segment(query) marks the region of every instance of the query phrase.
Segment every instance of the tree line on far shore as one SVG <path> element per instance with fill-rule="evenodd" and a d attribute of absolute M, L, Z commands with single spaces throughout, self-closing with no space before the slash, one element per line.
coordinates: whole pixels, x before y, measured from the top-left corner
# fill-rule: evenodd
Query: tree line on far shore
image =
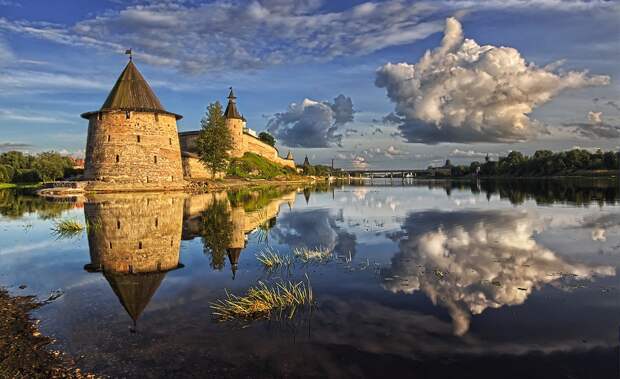
<path fill-rule="evenodd" d="M 555 152 L 548 150 L 537 150 L 531 157 L 516 151 L 512 151 L 506 157 L 500 157 L 497 161 L 493 161 L 487 157 L 483 163 L 475 161 L 468 165 L 451 165 L 448 160 L 445 167 L 450 167 L 452 176 L 458 177 L 475 175 L 484 176 L 531 177 L 553 176 L 587 174 L 589 172 L 606 172 L 620 169 L 620 154 L 610 151 L 604 152 L 600 149 L 594 152 L 583 149 L 573 149 L 569 151 Z"/>
<path fill-rule="evenodd" d="M 66 178 L 78 174 L 79 170 L 74 169 L 74 162 L 71 158 L 52 151 L 32 155 L 17 151 L 11 151 L 0 154 L 0 183 L 36 183 L 44 181 L 51 181 Z"/>

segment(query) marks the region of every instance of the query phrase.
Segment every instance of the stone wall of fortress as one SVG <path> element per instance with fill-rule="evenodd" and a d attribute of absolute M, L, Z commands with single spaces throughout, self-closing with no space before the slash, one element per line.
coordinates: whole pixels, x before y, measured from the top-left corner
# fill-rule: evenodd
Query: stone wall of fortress
<path fill-rule="evenodd" d="M 181 161 L 181 152 L 177 130 L 175 116 L 167 113 L 110 111 L 95 113 L 89 119 L 85 168 L 85 179 L 104 189 L 107 185 L 116 190 L 122 190 L 124 186 L 132 190 L 135 186 L 154 187 L 161 189 L 174 189 L 183 185 L 183 173 Z"/>
<path fill-rule="evenodd" d="M 180 146 L 182 153 L 182 159 L 184 175 L 186 179 L 211 179 L 210 173 L 199 160 L 197 155 L 195 145 L 200 131 L 192 131 L 190 132 L 183 132 L 179 133 Z M 246 152 L 254 153 L 285 167 L 295 168 L 295 162 L 292 160 L 281 158 L 278 153 L 277 149 L 261 141 L 257 138 L 244 132 L 235 139 L 235 148 L 232 156 L 240 157 Z"/>

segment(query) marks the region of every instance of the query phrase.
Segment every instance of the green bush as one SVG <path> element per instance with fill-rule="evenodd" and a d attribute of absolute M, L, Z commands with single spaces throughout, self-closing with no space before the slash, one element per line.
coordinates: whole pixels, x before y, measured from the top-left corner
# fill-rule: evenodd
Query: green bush
<path fill-rule="evenodd" d="M 2 164 L 0 164 L 0 183 L 11 183 L 15 174 L 15 170 L 11 166 Z"/>
<path fill-rule="evenodd" d="M 18 183 L 35 183 L 43 181 L 39 173 L 36 169 L 19 169 L 15 174 L 14 179 L 13 177 L 13 182 Z"/>
<path fill-rule="evenodd" d="M 264 158 L 256 154 L 247 152 L 243 157 L 233 159 L 230 164 L 228 170 L 228 175 L 243 178 L 254 178 L 271 179 L 283 175 L 293 174 L 294 170 L 290 168 L 279 165 Z"/>

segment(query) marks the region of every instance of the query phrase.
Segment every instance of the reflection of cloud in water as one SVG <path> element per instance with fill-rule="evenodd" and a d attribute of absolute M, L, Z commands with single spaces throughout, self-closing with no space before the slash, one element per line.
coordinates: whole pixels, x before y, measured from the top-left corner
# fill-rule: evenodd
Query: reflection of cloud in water
<path fill-rule="evenodd" d="M 607 240 L 607 234 L 610 230 L 613 231 L 620 230 L 620 214 L 616 213 L 611 214 L 607 214 L 594 216 L 589 216 L 584 218 L 580 226 L 583 228 L 592 228 L 591 235 L 592 240 L 597 241 L 603 242 Z"/>
<path fill-rule="evenodd" d="M 400 252 L 392 258 L 391 268 L 384 272 L 383 276 L 392 280 L 386 282 L 385 287 L 394 292 L 412 293 L 421 289 L 435 303 L 447 307 L 452 319 L 455 334 L 462 335 L 469 330 L 470 314 L 481 314 L 487 307 L 496 308 L 506 305 L 522 304 L 533 290 L 556 280 L 565 275 L 575 276 L 581 279 L 589 279 L 596 275 L 614 275 L 614 268 L 607 266 L 592 267 L 582 264 L 566 262 L 552 251 L 538 244 L 533 237 L 535 233 L 543 231 L 543 224 L 534 213 L 511 211 L 474 211 L 452 212 L 429 211 L 411 214 L 402 226 L 406 236 L 400 243 Z"/>
<path fill-rule="evenodd" d="M 341 212 L 335 214 L 327 209 L 314 209 L 305 211 L 286 213 L 282 214 L 272 232 L 280 242 L 288 245 L 292 248 L 302 247 L 313 248 L 328 248 L 338 254 L 355 254 L 356 236 L 341 228 L 337 223 L 343 221 Z"/>

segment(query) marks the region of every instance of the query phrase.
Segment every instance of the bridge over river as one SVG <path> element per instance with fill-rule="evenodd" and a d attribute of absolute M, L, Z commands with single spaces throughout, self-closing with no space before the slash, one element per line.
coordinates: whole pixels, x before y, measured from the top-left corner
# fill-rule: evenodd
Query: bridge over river
<path fill-rule="evenodd" d="M 345 176 L 350 179 L 355 179 L 357 178 L 362 179 L 387 178 L 391 179 L 398 178 L 404 179 L 408 178 L 423 177 L 451 176 L 451 168 L 441 167 L 436 168 L 420 169 L 340 169 L 339 171 Z"/>

